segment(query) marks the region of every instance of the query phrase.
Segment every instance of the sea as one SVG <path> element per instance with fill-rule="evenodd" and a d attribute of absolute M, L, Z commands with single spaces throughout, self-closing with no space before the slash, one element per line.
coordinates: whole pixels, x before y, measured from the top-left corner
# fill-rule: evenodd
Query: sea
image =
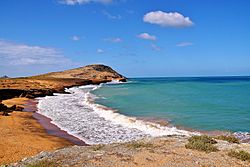
<path fill-rule="evenodd" d="M 243 141 L 250 141 L 250 77 L 228 77 L 171 77 L 149 78 L 131 78 L 125 83 L 114 81 L 105 84 L 95 85 L 89 85 L 70 88 L 65 90 L 69 94 L 56 94 L 40 98 L 38 104 L 38 113 L 39 113 L 51 119 L 53 124 L 57 125 L 61 129 L 89 144 L 104 144 L 131 141 L 147 137 L 153 137 L 173 135 L 190 136 L 195 135 L 199 135 L 201 131 L 219 131 L 231 133 Z"/>

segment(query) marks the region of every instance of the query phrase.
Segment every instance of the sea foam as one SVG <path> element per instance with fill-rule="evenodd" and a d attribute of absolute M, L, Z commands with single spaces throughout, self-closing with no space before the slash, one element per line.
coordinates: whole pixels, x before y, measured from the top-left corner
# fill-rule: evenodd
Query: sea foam
<path fill-rule="evenodd" d="M 91 91 L 100 88 L 103 84 L 98 85 L 89 85 L 71 88 L 64 90 L 70 94 L 54 94 L 54 96 L 47 96 L 39 99 L 38 108 L 38 113 L 39 113 L 51 119 L 53 124 L 57 125 L 61 129 L 66 131 L 70 134 L 84 141 L 89 144 L 104 144 L 116 142 L 123 142 L 135 140 L 146 137 L 152 137 L 170 135 L 182 135 L 189 136 L 196 133 L 192 133 L 184 130 L 180 130 L 174 127 L 170 127 L 162 126 L 156 123 L 148 122 L 137 119 L 133 117 L 129 117 L 118 113 L 118 111 L 112 109 L 102 105 L 95 103 L 95 98 L 99 98 L 90 93 Z M 119 84 L 119 82 L 111 82 L 110 84 Z"/>

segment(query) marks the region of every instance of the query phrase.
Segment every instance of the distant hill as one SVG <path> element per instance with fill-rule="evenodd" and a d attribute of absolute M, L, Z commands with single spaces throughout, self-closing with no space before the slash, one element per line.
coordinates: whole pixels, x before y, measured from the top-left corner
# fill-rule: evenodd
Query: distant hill
<path fill-rule="evenodd" d="M 18 78 L 2 78 L 0 81 L 0 100 L 7 99 L 15 97 L 26 97 L 31 98 L 44 96 L 49 95 L 53 95 L 53 93 L 64 93 L 65 88 L 74 86 L 78 86 L 92 84 L 98 84 L 112 81 L 113 80 L 117 80 L 125 82 L 126 78 L 114 70 L 110 67 L 104 65 L 98 64 L 93 65 L 88 65 L 84 67 L 58 72 L 54 72 L 35 76 Z"/>
<path fill-rule="evenodd" d="M 78 79 L 97 80 L 103 80 L 124 79 L 126 78 L 114 70 L 110 67 L 105 65 L 99 64 L 95 64 L 93 65 L 89 65 L 82 67 L 69 70 L 62 71 L 58 72 L 54 72 L 41 75 L 34 76 L 31 78 L 71 78 Z"/>
<path fill-rule="evenodd" d="M 1 77 L 0 78 L 10 78 L 6 75 L 5 75 Z"/>

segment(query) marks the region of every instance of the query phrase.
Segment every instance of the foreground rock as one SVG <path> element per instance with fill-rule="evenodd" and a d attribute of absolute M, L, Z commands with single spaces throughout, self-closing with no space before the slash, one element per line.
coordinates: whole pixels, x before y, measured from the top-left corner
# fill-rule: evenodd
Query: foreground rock
<path fill-rule="evenodd" d="M 15 105 L 14 105 L 10 107 L 6 106 L 8 105 L 2 104 L 2 102 L 0 99 L 0 112 L 1 112 L 3 116 L 9 116 L 9 113 L 15 111 L 22 111 L 23 109 L 23 107 Z"/>
<path fill-rule="evenodd" d="M 209 153 L 201 152 L 194 150 L 186 149 L 185 145 L 187 142 L 187 138 L 183 137 L 162 137 L 164 138 L 149 139 L 145 139 L 141 141 L 120 144 L 102 145 L 91 146 L 85 147 L 75 146 L 62 149 L 51 152 L 42 152 L 36 156 L 30 158 L 26 158 L 22 161 L 9 166 L 18 166 L 23 167 L 29 164 L 42 164 L 46 166 L 46 164 L 52 164 L 55 166 L 85 166 L 92 167 L 96 166 L 103 167 L 112 167 L 117 166 L 122 167 L 128 166 L 132 167 L 137 166 L 145 166 L 149 167 L 153 166 L 162 167 L 160 166 L 169 167 L 181 167 L 186 166 L 190 167 L 213 166 L 227 167 L 230 166 L 239 167 L 250 166 L 250 161 L 242 161 L 228 156 L 227 153 L 232 149 L 243 149 L 249 152 L 250 148 L 249 144 L 230 144 L 224 141 L 218 141 L 217 146 L 220 151 Z"/>
<path fill-rule="evenodd" d="M 126 78 L 109 67 L 104 65 L 89 65 L 87 66 L 65 71 L 60 72 L 56 72 L 35 76 L 23 78 L 8 78 L 0 79 L 0 100 L 10 99 L 16 97 L 23 97 L 32 98 L 44 96 L 49 95 L 53 95 L 53 93 L 60 93 L 64 92 L 64 89 L 69 87 L 76 86 L 91 84 L 97 84 L 102 83 L 109 82 L 113 80 L 126 81 Z"/>

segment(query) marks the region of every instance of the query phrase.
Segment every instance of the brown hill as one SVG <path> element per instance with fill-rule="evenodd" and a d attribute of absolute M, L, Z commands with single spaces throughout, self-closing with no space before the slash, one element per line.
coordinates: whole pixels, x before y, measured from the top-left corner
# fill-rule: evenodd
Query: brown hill
<path fill-rule="evenodd" d="M 59 72 L 54 72 L 46 74 L 35 76 L 31 77 L 34 78 L 70 78 L 79 79 L 98 80 L 111 80 L 115 79 L 122 80 L 126 79 L 122 75 L 118 73 L 110 67 L 105 65 L 97 64 L 93 64 L 95 65 L 87 65 L 87 66 L 69 70 L 67 70 Z"/>
<path fill-rule="evenodd" d="M 113 80 L 126 81 L 125 77 L 118 73 L 110 67 L 103 65 L 97 64 L 95 65 L 90 65 L 83 67 L 78 68 L 59 72 L 54 72 L 41 75 L 34 76 L 22 78 L 14 78 L 0 79 L 0 99 L 6 99 L 15 97 L 19 96 L 24 97 L 36 97 L 48 95 L 51 95 L 56 92 L 64 92 L 64 89 L 68 87 L 84 85 L 89 84 L 96 84 L 108 82 Z"/>

